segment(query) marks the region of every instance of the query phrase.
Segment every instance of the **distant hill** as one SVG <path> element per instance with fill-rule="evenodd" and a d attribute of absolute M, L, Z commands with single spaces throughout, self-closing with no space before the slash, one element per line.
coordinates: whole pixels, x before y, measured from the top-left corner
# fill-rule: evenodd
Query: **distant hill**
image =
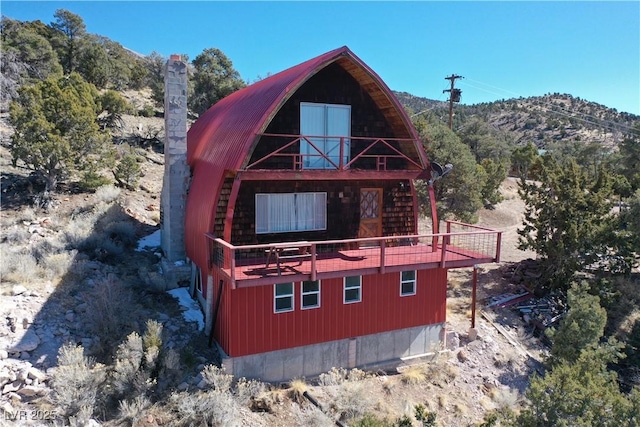
<path fill-rule="evenodd" d="M 531 142 L 539 148 L 546 148 L 551 143 L 574 141 L 586 143 L 598 143 L 611 148 L 618 144 L 640 120 L 640 116 L 618 111 L 600 104 L 580 99 L 571 95 L 554 93 L 535 97 L 517 98 L 473 105 L 454 104 L 454 130 L 463 127 L 466 121 L 475 117 L 487 122 L 493 127 L 512 135 L 516 144 L 521 145 Z M 448 123 L 448 103 L 415 96 L 405 92 L 394 92 L 402 104 L 413 114 L 428 114 L 441 119 L 444 123 Z"/>

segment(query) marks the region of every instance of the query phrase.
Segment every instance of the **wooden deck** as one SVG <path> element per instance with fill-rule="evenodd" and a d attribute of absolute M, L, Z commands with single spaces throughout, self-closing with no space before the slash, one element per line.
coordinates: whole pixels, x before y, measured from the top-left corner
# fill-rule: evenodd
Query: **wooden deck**
<path fill-rule="evenodd" d="M 267 258 L 237 261 L 233 274 L 237 287 L 255 286 L 274 283 L 307 280 L 319 280 L 329 278 L 380 273 L 437 268 L 442 265 L 443 254 L 440 247 L 434 252 L 432 247 L 428 245 L 411 246 L 387 248 L 382 261 L 380 248 L 367 248 L 351 250 L 341 250 L 334 253 L 318 254 L 314 260 L 307 257 L 298 259 L 292 258 L 283 259 L 278 264 L 271 262 L 267 268 Z M 444 265 L 448 268 L 468 267 L 481 263 L 494 262 L 493 258 L 461 249 L 449 247 L 444 253 Z M 232 268 L 221 268 L 225 275 L 232 279 Z"/>
<path fill-rule="evenodd" d="M 321 241 L 276 242 L 264 244 L 237 246 L 208 234 L 210 245 L 210 268 L 216 270 L 230 281 L 232 288 L 268 285 L 295 281 L 314 280 L 425 269 L 470 267 L 477 264 L 499 262 L 501 241 L 501 232 L 471 225 L 447 221 L 447 232 L 439 234 L 382 237 Z M 274 261 L 273 254 L 279 254 Z"/>

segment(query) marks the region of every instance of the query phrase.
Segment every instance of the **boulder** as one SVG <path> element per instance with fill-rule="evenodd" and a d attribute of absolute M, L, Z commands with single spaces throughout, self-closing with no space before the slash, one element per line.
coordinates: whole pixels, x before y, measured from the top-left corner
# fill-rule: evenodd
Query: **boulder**
<path fill-rule="evenodd" d="M 18 343 L 8 349 L 9 352 L 14 353 L 30 352 L 36 349 L 40 343 L 40 340 L 33 328 L 27 330 Z"/>
<path fill-rule="evenodd" d="M 16 391 L 17 394 L 27 397 L 42 396 L 47 394 L 47 389 L 43 387 L 31 385 L 28 385 L 23 387 Z"/>
<path fill-rule="evenodd" d="M 21 295 L 27 293 L 28 290 L 22 285 L 14 285 L 12 289 L 12 295 L 14 296 Z"/>

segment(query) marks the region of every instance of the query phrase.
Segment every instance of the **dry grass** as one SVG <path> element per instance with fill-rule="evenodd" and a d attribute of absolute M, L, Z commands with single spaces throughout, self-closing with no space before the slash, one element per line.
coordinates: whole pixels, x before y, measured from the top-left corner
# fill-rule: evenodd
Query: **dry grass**
<path fill-rule="evenodd" d="M 253 399 L 259 398 L 264 396 L 268 389 L 267 385 L 261 381 L 255 380 L 248 380 L 245 378 L 239 378 L 236 383 L 234 393 L 239 403 L 244 406 L 248 405 L 251 401 Z"/>
<path fill-rule="evenodd" d="M 112 352 L 118 342 L 122 339 L 123 331 L 134 330 L 133 324 L 135 320 L 131 313 L 137 313 L 133 290 L 113 274 L 109 274 L 105 276 L 100 276 L 94 279 L 93 285 L 85 294 L 85 301 L 87 305 L 86 325 L 88 329 L 96 338 L 97 350 L 107 355 Z"/>
<path fill-rule="evenodd" d="M 119 402 L 119 417 L 129 422 L 133 425 L 137 425 L 145 415 L 145 411 L 152 405 L 151 401 L 144 395 L 139 395 L 130 400 L 123 400 Z"/>
<path fill-rule="evenodd" d="M 345 382 L 347 378 L 348 372 L 345 368 L 338 368 L 332 367 L 328 372 L 320 374 L 318 380 L 319 384 L 323 386 L 330 386 L 339 385 Z"/>
<path fill-rule="evenodd" d="M 94 195 L 96 202 L 109 204 L 115 202 L 118 198 L 120 196 L 121 190 L 113 185 L 108 185 L 106 186 L 99 187 L 96 191 Z"/>
<path fill-rule="evenodd" d="M 519 398 L 519 394 L 517 389 L 512 389 L 506 388 L 500 387 L 502 388 L 494 388 L 489 392 L 489 396 L 495 404 L 496 408 L 501 409 L 506 409 L 515 407 L 518 403 Z"/>
<path fill-rule="evenodd" d="M 303 410 L 300 406 L 293 406 L 293 414 L 296 419 L 296 425 L 301 426 L 328 427 L 335 425 L 335 421 L 327 415 L 314 406 L 310 406 Z"/>
<path fill-rule="evenodd" d="M 58 365 L 51 379 L 51 384 L 53 391 L 52 400 L 62 415 L 70 418 L 75 417 L 85 418 L 87 414 L 92 414 L 99 404 L 100 394 L 106 378 L 106 370 L 104 366 L 96 363 L 93 359 L 84 356 L 84 349 L 80 346 L 67 344 L 59 349 Z"/>
<path fill-rule="evenodd" d="M 137 390 L 136 383 L 136 378 L 142 363 L 144 353 L 142 339 L 135 331 L 127 337 L 126 341 L 120 344 L 117 349 L 115 357 L 115 363 L 112 369 L 111 376 L 112 385 L 117 394 L 122 397 L 127 395 L 132 392 L 139 392 L 142 390 Z"/>
<path fill-rule="evenodd" d="M 77 255 L 77 249 L 63 252 L 46 255 L 41 263 L 44 277 L 51 279 L 61 278 L 63 276 L 68 272 Z"/>
<path fill-rule="evenodd" d="M 239 413 L 238 405 L 229 393 L 212 390 L 206 392 L 186 393 L 174 393 L 170 395 L 162 409 L 169 421 L 168 425 L 179 427 L 184 426 L 233 426 L 238 425 Z"/>
<path fill-rule="evenodd" d="M 288 390 L 288 394 L 291 399 L 300 405 L 304 400 L 304 393 L 307 391 L 308 387 L 304 379 L 297 378 L 290 381 L 288 385 L 289 385 Z"/>
<path fill-rule="evenodd" d="M 162 340 L 163 324 L 151 319 L 146 321 L 146 329 L 144 334 L 142 337 L 143 344 L 145 349 L 149 349 L 154 347 L 159 349 L 162 345 Z"/>
<path fill-rule="evenodd" d="M 230 391 L 233 380 L 233 375 L 227 374 L 225 373 L 224 369 L 218 367 L 214 365 L 207 365 L 201 372 L 203 379 L 209 387 L 218 392 L 225 393 Z"/>
<path fill-rule="evenodd" d="M 427 375 L 425 370 L 425 366 L 421 364 L 414 364 L 416 365 L 411 365 L 403 369 L 400 373 L 401 377 L 401 381 L 406 384 L 414 385 L 422 383 L 426 381 Z"/>
<path fill-rule="evenodd" d="M 338 390 L 336 395 L 333 400 L 332 405 L 336 413 L 340 415 L 340 419 L 347 421 L 357 419 L 372 411 L 376 403 L 375 398 L 367 386 L 365 382 L 346 382 Z"/>
<path fill-rule="evenodd" d="M 40 270 L 37 261 L 31 252 L 27 249 L 18 248 L 0 245 L 0 256 L 3 260 L 0 264 L 0 275 L 2 282 L 7 282 L 17 284 L 21 284 L 27 286 L 35 281 L 40 275 Z"/>
<path fill-rule="evenodd" d="M 437 357 L 437 358 L 431 362 L 424 365 L 425 372 L 427 379 L 429 382 L 443 387 L 452 382 L 459 374 L 458 368 L 452 364 L 448 363 L 447 359 Z"/>
<path fill-rule="evenodd" d="M 436 397 L 438 407 L 442 409 L 443 409 L 447 406 L 448 402 L 448 397 L 444 394 L 438 394 L 437 399 Z"/>

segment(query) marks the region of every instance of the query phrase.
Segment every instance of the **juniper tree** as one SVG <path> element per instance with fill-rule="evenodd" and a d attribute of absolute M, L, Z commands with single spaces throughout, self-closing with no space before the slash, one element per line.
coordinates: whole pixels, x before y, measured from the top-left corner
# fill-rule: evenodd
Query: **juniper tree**
<path fill-rule="evenodd" d="M 546 154 L 536 162 L 534 181 L 521 180 L 519 193 L 526 206 L 522 229 L 518 229 L 520 250 L 532 249 L 540 255 L 543 269 L 543 282 L 562 289 L 567 289 L 575 273 L 587 268 L 609 271 L 612 263 L 618 261 L 621 240 L 617 238 L 619 218 L 612 214 L 613 201 L 611 183 L 606 173 L 600 170 L 597 179 L 592 179 L 572 158 L 561 164 L 553 157 Z"/>
<path fill-rule="evenodd" d="M 51 77 L 35 85 L 21 88 L 17 99 L 10 106 L 10 120 L 15 129 L 10 146 L 13 164 L 20 162 L 43 177 L 46 183 L 45 191 L 55 191 L 59 182 L 75 172 L 93 168 L 109 159 L 108 135 L 101 132 L 96 119 L 101 109 L 97 102 L 98 94 L 94 86 L 85 82 L 79 74 L 73 73 L 64 77 Z"/>
<path fill-rule="evenodd" d="M 471 150 L 450 130 L 444 124 L 428 123 L 423 118 L 417 118 L 415 124 L 429 158 L 442 164 L 450 163 L 454 164 L 454 169 L 446 178 L 436 181 L 435 186 L 438 214 L 439 218 L 454 217 L 462 221 L 471 222 L 477 221 L 477 211 L 483 206 L 482 191 L 485 186 L 487 174 L 482 166 L 477 164 Z M 416 184 L 421 213 L 426 214 L 429 210 L 429 203 L 426 183 L 420 181 Z"/>
<path fill-rule="evenodd" d="M 566 316 L 561 322 L 558 328 L 550 330 L 547 333 L 553 342 L 551 353 L 551 365 L 556 365 L 563 362 L 572 362 L 578 359 L 581 352 L 587 347 L 597 345 L 604 332 L 607 316 L 606 310 L 600 304 L 599 296 L 589 294 L 589 285 L 585 282 L 574 284 L 568 291 L 568 299 L 569 309 Z"/>
<path fill-rule="evenodd" d="M 596 346 L 590 346 L 583 350 L 576 360 L 561 362 L 543 377 L 533 377 L 525 395 L 530 404 L 520 414 L 513 425 L 520 427 L 546 427 L 595 426 L 628 427 L 638 426 L 640 422 L 638 410 L 640 394 L 637 390 L 627 396 L 620 391 L 617 381 L 617 373 L 607 370 L 607 364 L 616 362 L 620 356 L 618 345 L 611 344 Z"/>
<path fill-rule="evenodd" d="M 194 91 L 194 95 L 189 100 L 189 106 L 196 114 L 201 114 L 218 101 L 245 86 L 244 82 L 240 77 L 239 73 L 234 69 L 231 61 L 221 50 L 214 48 L 207 48 L 193 60 L 194 73 L 193 77 Z"/>

